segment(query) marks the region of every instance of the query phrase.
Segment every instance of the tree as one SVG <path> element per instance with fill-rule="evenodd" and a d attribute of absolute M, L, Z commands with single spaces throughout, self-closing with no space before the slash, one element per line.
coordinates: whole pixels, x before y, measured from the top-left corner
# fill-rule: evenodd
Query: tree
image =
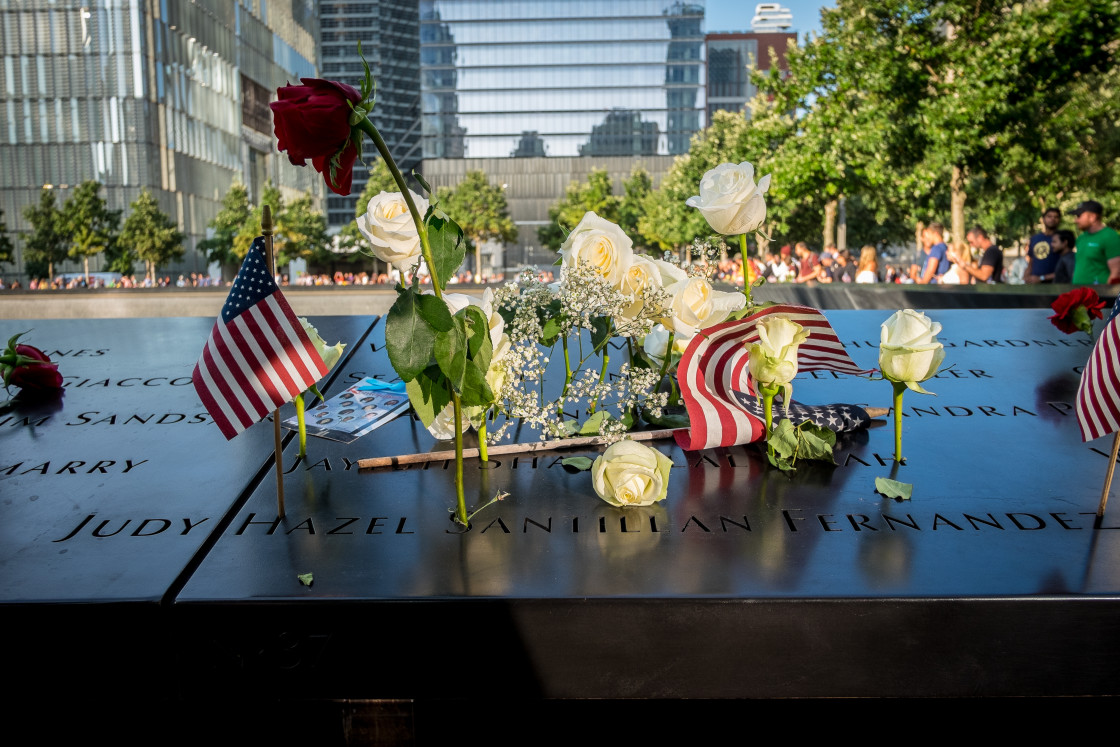
<path fill-rule="evenodd" d="M 259 203 L 251 208 L 246 218 L 238 228 L 232 244 L 232 257 L 237 262 L 241 262 L 248 253 L 254 239 L 262 234 L 263 206 L 267 204 L 270 208 L 274 227 L 276 226 L 284 209 L 283 198 L 278 188 L 269 180 L 263 189 Z"/>
<path fill-rule="evenodd" d="M 962 239 L 969 204 L 985 212 L 995 229 L 1009 231 L 1034 221 L 1047 196 L 1067 189 L 1063 175 L 1079 171 L 1085 159 L 1080 141 L 1082 111 L 1089 112 L 1095 136 L 1116 130 L 1115 94 L 1085 83 L 1103 80 L 1115 66 L 1115 29 L 1120 20 L 1120 6 L 1110 0 L 1032 0 L 1020 3 L 961 0 L 887 0 L 871 5 L 852 0 L 840 0 L 835 9 L 822 13 L 822 36 L 789 56 L 791 78 L 800 80 L 800 103 L 809 111 L 782 155 L 787 162 L 799 156 L 820 165 L 813 153 L 823 153 L 842 178 L 834 182 L 848 194 L 854 186 L 876 212 L 891 211 L 921 220 L 949 211 L 954 239 Z M 1115 163 L 1114 150 L 1102 159 Z"/>
<path fill-rule="evenodd" d="M 217 262 L 223 265 L 232 264 L 236 261 L 233 249 L 236 236 L 248 219 L 251 211 L 247 187 L 239 181 L 234 181 L 223 198 L 221 210 L 208 225 L 214 232 L 214 236 L 199 242 L 198 248 L 205 253 L 208 262 Z"/>
<path fill-rule="evenodd" d="M 6 223 L 3 219 L 3 210 L 0 210 L 0 262 L 11 262 L 13 250 L 13 245 L 7 234 L 7 228 Z"/>
<path fill-rule="evenodd" d="M 549 208 L 549 224 L 538 228 L 538 238 L 544 246 L 558 251 L 569 233 L 579 222 L 587 211 L 594 212 L 601 217 L 617 223 L 619 219 L 619 199 L 614 195 L 610 177 L 606 169 L 594 169 L 589 175 L 587 181 L 582 183 L 573 181 L 566 189 L 565 196 Z"/>
<path fill-rule="evenodd" d="M 464 180 L 453 189 L 443 188 L 437 190 L 438 205 L 461 227 L 466 238 L 474 244 L 476 278 L 481 279 L 482 274 L 481 253 L 481 244 L 488 240 L 511 242 L 517 239 L 517 229 L 509 216 L 508 204 L 503 189 L 490 184 L 485 173 L 479 170 L 467 171 Z"/>
<path fill-rule="evenodd" d="M 130 212 L 124 223 L 119 242 L 129 247 L 146 265 L 148 277 L 155 283 L 157 265 L 182 257 L 184 250 L 182 244 L 184 237 L 173 220 L 161 211 L 154 197 L 146 188 L 130 206 Z"/>
<path fill-rule="evenodd" d="M 624 194 L 618 205 L 618 223 L 620 227 L 638 248 L 648 248 L 656 246 L 656 241 L 648 239 L 642 232 L 639 225 L 643 212 L 643 204 L 652 190 L 652 180 L 648 171 L 640 165 L 635 165 L 631 172 L 631 176 L 623 182 Z"/>
<path fill-rule="evenodd" d="M 284 265 L 296 259 L 328 260 L 332 254 L 329 249 L 330 239 L 327 229 L 327 220 L 325 215 L 312 209 L 313 199 L 310 193 L 306 193 L 288 205 L 275 220 L 275 228 L 277 259 L 278 264 Z"/>
<path fill-rule="evenodd" d="M 25 255 L 29 265 L 33 263 L 46 265 L 49 282 L 53 282 L 54 264 L 66 258 L 68 243 L 62 214 L 57 207 L 56 198 L 52 189 L 42 189 L 39 204 L 25 207 L 23 214 L 24 218 L 32 227 L 32 232 L 24 234 L 25 248 Z"/>
<path fill-rule="evenodd" d="M 89 282 L 89 260 L 110 248 L 116 240 L 120 225 L 121 210 L 109 210 L 106 202 L 99 194 L 102 184 L 93 180 L 88 180 L 81 183 L 62 208 L 63 222 L 70 239 L 69 257 L 76 259 L 82 257 L 87 286 Z"/>

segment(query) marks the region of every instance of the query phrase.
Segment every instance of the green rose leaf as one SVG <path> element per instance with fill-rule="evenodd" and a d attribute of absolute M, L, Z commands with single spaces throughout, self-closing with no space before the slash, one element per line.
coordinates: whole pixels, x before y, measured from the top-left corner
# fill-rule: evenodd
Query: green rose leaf
<path fill-rule="evenodd" d="M 451 401 L 451 391 L 447 379 L 435 363 L 427 367 L 411 381 L 406 384 L 406 389 L 413 408 L 425 427 L 429 427 L 438 415 Z"/>
<path fill-rule="evenodd" d="M 875 488 L 876 492 L 888 498 L 894 498 L 900 500 L 910 500 L 912 495 L 913 485 L 887 478 L 877 477 L 875 480 Z"/>
<path fill-rule="evenodd" d="M 420 185 L 429 195 L 433 194 L 433 191 L 430 185 L 427 181 L 419 172 L 414 169 L 411 173 Z"/>
<path fill-rule="evenodd" d="M 690 422 L 685 407 L 662 407 L 662 415 L 654 417 L 648 410 L 643 410 L 642 415 L 645 420 L 649 423 L 664 428 L 669 428 L 673 429 L 690 427 Z"/>
<path fill-rule="evenodd" d="M 611 419 L 609 412 L 605 410 L 600 410 L 592 415 L 583 423 L 578 431 L 580 435 L 587 436 L 596 436 L 600 434 L 601 425 L 607 420 Z"/>
<path fill-rule="evenodd" d="M 310 573 L 298 574 L 297 578 L 301 584 L 308 587 L 312 586 L 314 580 L 313 573 L 308 572 Z"/>
<path fill-rule="evenodd" d="M 415 378 L 429 363 L 433 356 L 437 330 L 421 314 L 418 300 L 425 298 L 411 289 L 402 289 L 387 316 L 385 329 L 386 347 L 392 366 L 403 381 L 408 382 Z"/>
<path fill-rule="evenodd" d="M 835 464 L 833 451 L 836 441 L 836 433 L 829 429 L 818 426 L 807 421 L 798 428 L 800 440 L 797 458 L 824 461 Z"/>
<path fill-rule="evenodd" d="M 459 312 L 465 319 L 467 326 L 467 333 L 468 355 L 473 360 L 484 370 L 488 369 L 493 350 L 493 346 L 490 336 L 489 320 L 478 306 L 469 305 Z"/>
<path fill-rule="evenodd" d="M 560 323 L 556 317 L 550 317 L 542 324 L 542 333 L 538 342 L 545 347 L 552 347 L 558 340 L 560 333 Z"/>
<path fill-rule="evenodd" d="M 467 360 L 467 334 L 465 318 L 457 315 L 453 320 L 452 328 L 448 331 L 437 335 L 434 346 L 434 353 L 439 368 L 448 379 L 453 389 L 461 393 Z"/>
<path fill-rule="evenodd" d="M 434 295 L 424 294 L 419 294 L 417 301 L 419 312 L 436 332 L 448 332 L 452 327 L 452 316 L 445 302 Z"/>
<path fill-rule="evenodd" d="M 441 290 L 445 287 L 450 277 L 455 273 L 462 263 L 465 257 L 466 249 L 462 229 L 450 218 L 445 219 L 433 213 L 427 220 L 427 227 L 435 272 L 439 279 Z"/>
<path fill-rule="evenodd" d="M 485 378 L 485 372 L 473 361 L 467 360 L 465 364 L 463 382 L 460 391 L 462 405 L 468 407 L 487 407 L 494 402 L 495 396 Z"/>
<path fill-rule="evenodd" d="M 577 471 L 586 471 L 591 469 L 593 462 L 593 460 L 587 457 L 578 456 L 576 457 L 569 457 L 561 460 L 562 465 L 572 468 Z"/>
<path fill-rule="evenodd" d="M 591 336 L 593 348 L 598 351 L 603 349 L 611 337 L 612 324 L 610 319 L 602 317 L 598 317 L 591 320 L 592 325 Z"/>

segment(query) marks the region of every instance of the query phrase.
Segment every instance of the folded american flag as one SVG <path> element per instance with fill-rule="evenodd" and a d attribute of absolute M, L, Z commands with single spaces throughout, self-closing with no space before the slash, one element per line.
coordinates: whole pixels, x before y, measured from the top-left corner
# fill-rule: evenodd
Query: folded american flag
<path fill-rule="evenodd" d="M 749 345 L 758 340 L 757 323 L 771 315 L 782 315 L 810 331 L 810 336 L 798 349 L 798 371 L 828 370 L 857 375 L 867 374 L 872 371 L 859 368 L 845 351 L 831 326 L 820 311 L 809 307 L 776 304 L 742 319 L 723 323 L 702 331 L 691 341 L 678 366 L 678 380 L 690 421 L 689 431 L 677 431 L 675 438 L 682 448 L 693 450 L 746 443 L 764 438 L 765 424 L 763 419 L 741 402 L 735 392 L 754 393 L 747 366 Z M 775 409 L 778 417 L 783 409 Z"/>
<path fill-rule="evenodd" d="M 1112 310 L 1084 368 L 1075 403 L 1075 411 L 1084 441 L 1095 439 L 1120 429 L 1120 378 L 1118 374 L 1118 356 L 1120 352 L 1120 319 L 1117 314 L 1120 309 L 1120 300 L 1113 304 Z"/>
<path fill-rule="evenodd" d="M 193 372 L 193 380 L 196 391 L 223 434 L 230 439 L 309 388 L 327 373 L 328 369 L 274 281 L 265 259 L 263 237 L 258 237 L 252 244 Z"/>

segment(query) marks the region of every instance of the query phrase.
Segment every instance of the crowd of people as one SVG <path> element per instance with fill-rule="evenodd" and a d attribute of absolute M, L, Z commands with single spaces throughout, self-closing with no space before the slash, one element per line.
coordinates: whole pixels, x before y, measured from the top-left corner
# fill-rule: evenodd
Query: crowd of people
<path fill-rule="evenodd" d="M 962 240 L 950 242 L 943 225 L 934 221 L 921 230 L 921 246 L 910 256 L 889 264 L 874 246 L 864 246 L 856 253 L 830 245 L 818 254 L 804 242 L 783 246 L 777 251 L 766 251 L 761 258 L 749 257 L 746 270 L 751 281 L 761 275 L 771 282 L 810 283 L 882 283 L 964 285 L 982 283 L 1008 283 L 1019 284 L 1062 283 L 1080 285 L 1120 282 L 1120 233 L 1103 223 L 1104 208 L 1099 202 L 1083 201 L 1072 211 L 1078 233 L 1061 227 L 1063 215 L 1058 208 L 1046 208 L 1041 217 L 1041 229 L 1028 239 L 1026 254 L 1005 265 L 1003 252 L 983 226 L 972 226 Z M 102 273 L 88 277 L 73 274 L 29 281 L 29 290 L 101 288 L 204 287 L 231 284 L 194 271 L 173 281 L 169 275 L 159 278 L 128 276 L 118 277 Z M 391 268 L 384 273 L 337 271 L 332 274 L 301 274 L 292 284 L 299 286 L 395 285 L 412 283 L 412 274 Z M 712 274 L 712 280 L 733 285 L 742 285 L 745 270 L 741 256 L 719 260 Z M 449 280 L 451 284 L 504 283 L 504 273 L 476 275 L 465 269 Z M 8 284 L 0 276 L 0 290 L 22 288 L 18 280 Z M 550 269 L 539 272 L 540 279 L 550 283 L 556 278 Z M 288 275 L 277 275 L 278 285 L 289 285 Z M 430 283 L 429 278 L 421 272 L 420 284 Z"/>

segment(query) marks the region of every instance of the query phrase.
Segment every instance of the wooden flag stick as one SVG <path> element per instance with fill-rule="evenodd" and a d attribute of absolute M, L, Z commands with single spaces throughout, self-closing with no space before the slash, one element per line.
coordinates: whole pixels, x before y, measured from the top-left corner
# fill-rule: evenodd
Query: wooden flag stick
<path fill-rule="evenodd" d="M 557 439 L 548 441 L 492 446 L 488 448 L 488 456 L 522 453 L 533 453 L 561 449 L 602 445 L 608 443 L 610 439 L 600 436 Z M 363 459 L 358 461 L 359 469 L 372 469 L 399 465 L 416 464 L 454 458 L 454 450 L 440 451 Z M 638 441 L 668 438 L 674 433 L 674 428 L 654 431 L 639 431 L 628 434 L 632 440 Z M 479 448 L 463 448 L 463 459 L 479 457 Z"/>
<path fill-rule="evenodd" d="M 1116 431 L 1114 438 L 1109 463 L 1099 504 L 1096 514 L 1098 518 L 1102 518 L 1105 512 L 1110 490 L 1112 480 L 1115 469 L 1118 452 L 1120 452 L 1120 431 Z"/>
<path fill-rule="evenodd" d="M 596 446 L 608 444 L 610 439 L 600 436 L 559 439 L 528 443 L 518 443 L 488 447 L 488 456 L 497 456 L 510 454 L 533 453 L 571 448 Z M 449 459 L 455 457 L 452 450 L 441 451 L 362 459 L 358 461 L 358 469 L 374 469 L 402 465 L 418 464 Z M 670 438 L 677 428 L 648 431 L 638 431 L 627 434 L 631 440 L 640 441 Z M 869 416 L 875 418 L 882 417 L 889 411 L 885 408 L 864 408 Z M 479 449 L 466 447 L 463 451 L 463 458 L 475 458 L 479 456 Z"/>
<path fill-rule="evenodd" d="M 275 409 L 272 414 L 274 430 L 274 441 L 277 495 L 278 516 L 283 519 L 286 514 L 285 508 L 282 454 L 282 435 L 280 417 L 280 409 Z M 262 211 L 262 232 L 265 242 L 266 260 L 270 273 L 275 277 L 277 270 L 274 250 L 272 212 L 269 205 L 265 204 Z"/>

